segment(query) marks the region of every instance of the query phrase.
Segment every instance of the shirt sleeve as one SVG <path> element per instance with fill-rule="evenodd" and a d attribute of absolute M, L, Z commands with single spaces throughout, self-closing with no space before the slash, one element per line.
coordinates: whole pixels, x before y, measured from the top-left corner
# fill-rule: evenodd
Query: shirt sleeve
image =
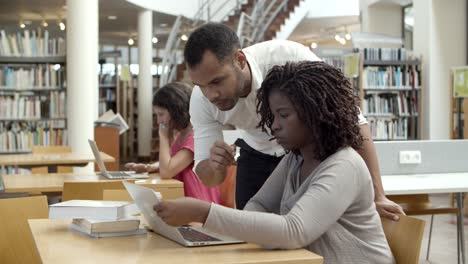
<path fill-rule="evenodd" d="M 286 181 L 288 170 L 288 164 L 292 154 L 288 154 L 283 158 L 272 173 L 265 182 L 258 192 L 249 200 L 244 209 L 247 211 L 268 212 L 279 214 L 280 209 L 280 205 L 284 187 Z"/>
<path fill-rule="evenodd" d="M 287 214 L 281 215 L 263 212 L 241 211 L 212 204 L 204 227 L 210 230 L 232 236 L 245 241 L 261 245 L 266 248 L 272 248 L 289 249 L 305 247 L 317 239 L 331 227 L 340 218 L 355 199 L 359 192 L 357 175 L 359 172 L 350 161 L 342 160 L 331 163 L 322 169 L 320 173 L 313 175 L 316 180 L 310 182 L 308 189 Z"/>
<path fill-rule="evenodd" d="M 194 171 L 200 161 L 209 159 L 210 149 L 215 142 L 223 138 L 222 131 L 222 124 L 215 119 L 210 106 L 209 102 L 205 102 L 204 97 L 198 86 L 195 86 L 192 93 L 189 110 L 194 133 L 194 158 L 195 162 L 194 167 Z"/>

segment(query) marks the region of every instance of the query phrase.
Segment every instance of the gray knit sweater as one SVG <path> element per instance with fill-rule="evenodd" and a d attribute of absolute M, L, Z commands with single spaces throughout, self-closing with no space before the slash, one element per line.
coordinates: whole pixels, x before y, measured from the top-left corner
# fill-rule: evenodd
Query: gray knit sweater
<path fill-rule="evenodd" d="M 393 263 L 394 260 L 381 226 L 381 221 L 374 204 L 374 195 L 371 177 L 366 165 L 358 153 L 351 148 L 344 148 L 329 157 L 318 165 L 304 181 L 300 183 L 299 171 L 303 161 L 301 156 L 290 153 L 285 156 L 257 194 L 248 202 L 244 211 L 236 210 L 212 204 L 204 227 L 209 230 L 228 235 L 269 248 L 291 249 L 300 248 L 305 248 L 324 257 L 325 263 Z"/>

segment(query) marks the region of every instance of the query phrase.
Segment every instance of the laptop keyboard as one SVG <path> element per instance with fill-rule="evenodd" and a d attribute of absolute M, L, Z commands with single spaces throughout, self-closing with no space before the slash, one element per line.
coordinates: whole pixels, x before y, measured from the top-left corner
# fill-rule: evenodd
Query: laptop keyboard
<path fill-rule="evenodd" d="M 124 172 L 108 172 L 108 175 L 112 178 L 116 179 L 120 179 L 131 178 L 131 175 L 128 174 Z"/>
<path fill-rule="evenodd" d="M 196 230 L 189 227 L 179 227 L 178 229 L 181 234 L 185 240 L 192 242 L 202 242 L 217 241 L 221 241 L 221 240 Z"/>

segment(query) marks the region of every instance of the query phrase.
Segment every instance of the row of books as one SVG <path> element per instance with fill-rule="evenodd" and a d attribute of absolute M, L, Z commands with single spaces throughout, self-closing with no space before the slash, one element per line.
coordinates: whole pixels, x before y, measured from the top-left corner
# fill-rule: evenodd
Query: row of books
<path fill-rule="evenodd" d="M 0 119 L 9 119 L 28 118 L 32 119 L 49 118 L 66 118 L 66 97 L 64 91 L 55 91 L 47 95 L 26 95 L 19 93 L 13 93 L 13 95 L 0 95 Z"/>
<path fill-rule="evenodd" d="M 363 51 L 364 56 L 364 60 L 387 60 L 385 61 L 395 60 L 402 61 L 407 60 L 407 53 L 405 48 L 364 48 Z"/>
<path fill-rule="evenodd" d="M 339 69 L 343 72 L 344 66 L 344 61 L 343 57 L 339 56 L 335 56 L 337 57 L 323 57 L 321 58 L 323 62 L 324 62 Z"/>
<path fill-rule="evenodd" d="M 379 67 L 369 66 L 364 68 L 362 75 L 362 84 L 364 89 L 369 88 L 410 88 L 414 87 L 416 88 L 420 87 L 420 71 L 414 66 L 397 66 Z"/>
<path fill-rule="evenodd" d="M 36 30 L 24 30 L 23 32 L 19 31 L 13 34 L 7 34 L 4 30 L 0 30 L 0 56 L 22 56 L 26 57 L 45 56 L 64 56 L 65 54 L 66 44 L 64 39 L 60 37 L 56 38 L 50 38 L 48 30 L 43 30 L 39 28 Z"/>
<path fill-rule="evenodd" d="M 27 130 L 15 131 L 10 130 L 8 131 L 0 131 L 0 152 L 17 151 L 29 151 L 33 145 L 47 146 L 60 145 L 68 145 L 67 129 L 49 129 L 39 128 L 34 131 Z"/>
<path fill-rule="evenodd" d="M 60 87 L 62 83 L 62 71 L 54 69 L 54 65 L 48 64 L 40 64 L 38 65 L 31 65 L 32 67 L 25 68 L 21 67 L 13 67 L 6 65 L 2 68 L 0 68 L 0 88 L 23 89 L 31 88 L 52 87 Z"/>
<path fill-rule="evenodd" d="M 29 169 L 20 168 L 16 166 L 0 166 L 0 175 L 11 174 L 20 174 L 24 175 L 31 174 L 31 170 Z"/>
<path fill-rule="evenodd" d="M 372 136 L 374 140 L 404 140 L 408 139 L 408 118 L 394 119 L 380 119 L 368 118 L 368 120 Z"/>
<path fill-rule="evenodd" d="M 419 113 L 418 108 L 418 103 L 417 96 L 412 95 L 407 92 L 401 92 L 395 93 L 391 93 L 367 94 L 364 98 L 362 105 L 362 111 L 364 115 L 381 114 L 392 114 L 398 116 L 403 116 L 416 115 Z"/>
<path fill-rule="evenodd" d="M 116 101 L 116 94 L 115 90 L 110 89 L 106 89 L 104 90 L 100 90 L 99 95 L 99 99 L 103 101 Z"/>

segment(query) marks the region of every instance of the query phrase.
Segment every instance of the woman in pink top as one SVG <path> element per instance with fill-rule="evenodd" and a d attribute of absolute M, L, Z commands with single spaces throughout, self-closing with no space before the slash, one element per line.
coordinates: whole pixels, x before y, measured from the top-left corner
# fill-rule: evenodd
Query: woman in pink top
<path fill-rule="evenodd" d="M 204 185 L 193 172 L 194 145 L 193 132 L 192 127 L 190 123 L 189 108 L 191 89 L 188 85 L 178 82 L 174 82 L 166 85 L 158 90 L 153 98 L 153 110 L 157 117 L 159 128 L 159 138 L 160 142 L 159 155 L 159 163 L 145 164 L 127 163 L 125 166 L 130 169 L 139 172 L 154 172 L 159 169 L 161 178 L 174 178 L 184 183 L 184 192 L 186 197 L 192 197 L 209 202 L 220 203 L 220 193 L 218 187 L 209 188 Z"/>

